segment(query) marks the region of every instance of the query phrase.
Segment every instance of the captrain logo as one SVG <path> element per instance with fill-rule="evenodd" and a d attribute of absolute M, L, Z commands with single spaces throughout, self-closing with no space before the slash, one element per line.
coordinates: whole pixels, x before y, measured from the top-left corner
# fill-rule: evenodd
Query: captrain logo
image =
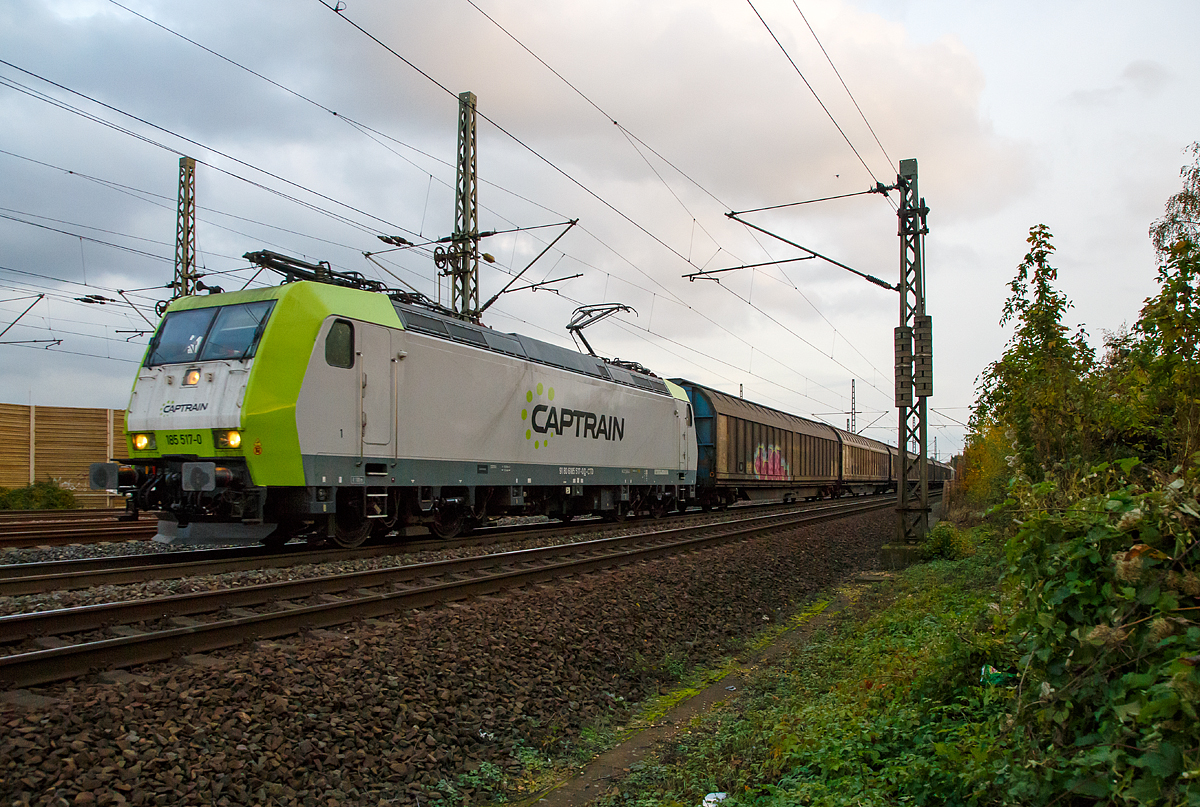
<path fill-rule="evenodd" d="M 526 403 L 532 406 L 521 410 L 521 420 L 528 423 L 525 434 L 527 440 L 532 440 L 535 449 L 547 446 L 551 437 L 571 436 L 583 439 L 623 441 L 625 426 L 625 418 L 585 410 L 562 407 L 554 403 L 555 391 L 553 387 L 547 388 L 539 382 L 535 390 L 527 390 Z M 540 402 L 544 395 L 546 403 Z"/>
<path fill-rule="evenodd" d="M 178 412 L 201 412 L 207 410 L 208 402 L 196 403 L 187 403 L 177 404 L 173 401 L 168 401 L 162 407 L 161 414 L 166 415 Z"/>

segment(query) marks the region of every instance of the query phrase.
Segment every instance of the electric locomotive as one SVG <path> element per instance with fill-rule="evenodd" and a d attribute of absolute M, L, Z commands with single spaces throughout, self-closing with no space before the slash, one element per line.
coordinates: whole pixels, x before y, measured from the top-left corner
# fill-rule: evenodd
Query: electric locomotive
<path fill-rule="evenodd" d="M 370 533 L 423 527 L 446 538 L 494 516 L 541 514 L 565 520 L 584 513 L 620 519 L 635 511 L 660 513 L 694 498 L 696 447 L 690 402 L 682 389 L 649 373 L 516 334 L 503 333 L 378 293 L 325 282 L 299 281 L 275 287 L 181 298 L 170 304 L 146 352 L 131 394 L 127 418 L 128 457 L 92 466 L 92 487 L 128 494 L 128 508 L 160 511 L 158 541 L 189 543 L 280 543 L 298 535 L 347 547 L 360 544 Z"/>

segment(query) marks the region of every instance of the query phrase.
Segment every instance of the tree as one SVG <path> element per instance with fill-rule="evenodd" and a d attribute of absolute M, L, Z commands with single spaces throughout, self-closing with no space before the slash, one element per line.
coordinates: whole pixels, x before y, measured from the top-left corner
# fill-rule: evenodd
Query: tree
<path fill-rule="evenodd" d="M 1189 238 L 1180 238 L 1170 246 L 1158 273 L 1159 293 L 1145 302 L 1136 330 L 1142 337 L 1138 358 L 1146 371 L 1148 400 L 1154 425 L 1166 446 L 1168 460 L 1175 464 L 1181 463 L 1200 449 L 1200 313 L 1200 247 Z"/>
<path fill-rule="evenodd" d="M 1193 154 L 1193 165 L 1182 167 L 1180 173 L 1183 180 L 1183 188 L 1167 200 L 1163 218 L 1156 221 L 1149 230 L 1150 237 L 1160 256 L 1166 255 L 1177 241 L 1188 240 L 1195 244 L 1200 244 L 1200 142 L 1195 142 L 1186 150 Z"/>
<path fill-rule="evenodd" d="M 1036 478 L 1055 463 L 1084 453 L 1088 436 L 1083 424 L 1089 396 L 1085 379 L 1093 366 L 1094 356 L 1081 331 L 1072 336 L 1061 320 L 1071 304 L 1063 293 L 1053 286 L 1058 271 L 1048 262 L 1054 250 L 1051 233 L 1043 223 L 1032 227 L 1028 238 L 1030 249 L 1010 285 L 1011 294 L 1006 302 L 1000 324 L 1016 323 L 1016 329 L 1002 358 L 988 366 L 977 383 L 979 392 L 971 426 L 978 433 L 991 423 L 1009 435 L 1025 472 Z"/>

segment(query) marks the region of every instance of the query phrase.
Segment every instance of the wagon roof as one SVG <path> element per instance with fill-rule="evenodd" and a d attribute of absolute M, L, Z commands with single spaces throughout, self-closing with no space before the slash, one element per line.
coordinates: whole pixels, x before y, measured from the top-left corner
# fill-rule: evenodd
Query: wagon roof
<path fill-rule="evenodd" d="M 703 385 L 683 379 L 670 379 L 675 384 L 696 389 L 708 399 L 715 413 L 739 418 L 766 425 L 836 441 L 838 437 L 837 432 L 833 427 L 773 408 L 724 393 Z"/>

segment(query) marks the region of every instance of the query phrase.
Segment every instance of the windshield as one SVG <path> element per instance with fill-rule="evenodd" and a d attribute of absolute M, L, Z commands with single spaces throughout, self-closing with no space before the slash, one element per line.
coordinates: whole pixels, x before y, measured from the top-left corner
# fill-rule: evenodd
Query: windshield
<path fill-rule="evenodd" d="M 263 329 L 274 304 L 273 300 L 211 308 L 196 309 L 173 312 L 166 316 L 156 336 L 146 364 L 151 365 L 227 359 L 241 359 L 253 356 Z"/>

